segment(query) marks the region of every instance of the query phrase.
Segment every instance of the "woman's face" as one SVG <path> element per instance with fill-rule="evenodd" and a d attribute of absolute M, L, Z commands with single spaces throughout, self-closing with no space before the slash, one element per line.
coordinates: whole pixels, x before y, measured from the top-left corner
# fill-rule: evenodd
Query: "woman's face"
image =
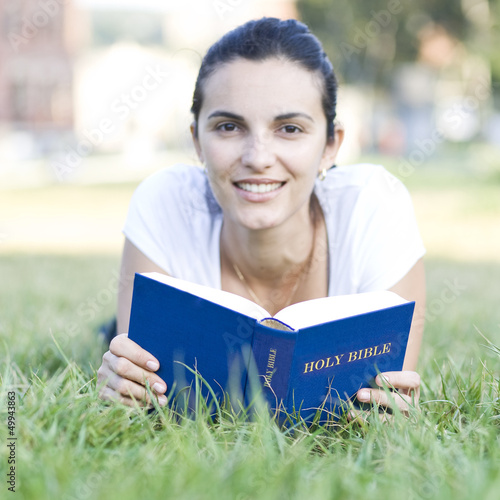
<path fill-rule="evenodd" d="M 220 66 L 205 82 L 203 104 L 199 115 L 197 137 L 193 137 L 200 160 L 205 164 L 213 192 L 223 211 L 225 219 L 251 229 L 264 229 L 299 220 L 309 216 L 309 201 L 318 172 L 334 163 L 336 154 L 342 140 L 342 130 L 337 130 L 335 139 L 327 141 L 326 135 L 327 125 L 322 105 L 321 83 L 318 76 L 294 63 L 273 59 L 257 62 L 240 59 Z"/>

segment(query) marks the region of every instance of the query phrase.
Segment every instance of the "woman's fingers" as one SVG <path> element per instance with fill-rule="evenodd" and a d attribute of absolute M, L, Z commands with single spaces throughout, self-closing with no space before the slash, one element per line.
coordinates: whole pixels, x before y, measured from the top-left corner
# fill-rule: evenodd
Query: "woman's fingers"
<path fill-rule="evenodd" d="M 386 372 L 382 373 L 375 378 L 376 384 L 381 387 L 385 387 L 394 388 L 406 393 L 413 392 L 418 392 L 419 394 L 421 380 L 419 374 L 413 371 L 396 371 L 392 372 Z"/>
<path fill-rule="evenodd" d="M 159 367 L 159 361 L 147 351 L 142 348 L 135 342 L 128 338 L 127 334 L 122 334 L 115 337 L 110 344 L 110 348 L 108 356 L 108 362 L 112 371 L 122 377 L 136 382 L 142 385 L 147 381 L 152 389 L 158 394 L 162 394 L 166 392 L 166 384 L 159 376 L 154 373 Z"/>
<path fill-rule="evenodd" d="M 144 385 L 123 377 L 113 369 L 111 363 L 111 368 L 108 366 L 104 366 L 100 371 L 100 379 L 104 380 L 105 384 L 101 390 L 101 396 L 105 399 L 116 399 L 121 400 L 122 397 L 130 399 L 131 403 L 134 404 L 132 400 L 145 401 L 149 404 L 151 404 L 151 399 Z M 158 403 L 162 405 L 166 404 L 167 398 L 158 390 Z M 139 368 L 134 366 L 133 370 L 143 371 Z M 166 387 L 163 383 L 162 390 Z M 120 363 L 122 361 L 118 358 Z"/>
<path fill-rule="evenodd" d="M 128 359 L 124 357 L 120 357 L 108 352 L 102 357 L 105 359 L 110 370 L 115 376 L 110 379 L 110 383 L 114 381 L 115 385 L 120 383 L 116 380 L 121 379 L 125 381 L 132 381 L 145 387 L 147 381 L 156 394 L 164 394 L 166 391 L 166 385 L 160 377 L 151 371 L 145 370 Z M 120 388 L 114 387 L 118 390 Z"/>
<path fill-rule="evenodd" d="M 147 382 L 158 398 L 158 403 L 163 406 L 168 402 L 164 394 L 167 389 L 165 382 L 153 372 L 159 368 L 159 362 L 148 352 L 143 349 L 137 344 L 128 338 L 126 334 L 121 334 L 113 339 L 110 345 L 110 350 L 103 355 L 103 362 L 98 371 L 98 381 L 100 385 L 100 398 L 119 401 L 133 407 L 137 401 L 145 401 L 151 405 L 151 400 L 145 386 Z"/>
<path fill-rule="evenodd" d="M 159 361 L 147 351 L 142 348 L 136 343 L 130 339 L 126 333 L 115 336 L 112 340 L 109 347 L 109 351 L 116 356 L 126 358 L 136 365 L 153 372 L 159 369 Z"/>
<path fill-rule="evenodd" d="M 100 389 L 99 395 L 101 399 L 120 403 L 129 406 L 134 407 L 138 405 L 138 401 L 129 397 L 123 396 L 112 389 L 106 386 L 105 386 Z"/>
<path fill-rule="evenodd" d="M 377 376 L 375 380 L 376 384 L 386 389 L 370 389 L 364 388 L 359 390 L 357 394 L 357 399 L 362 402 L 367 402 L 374 403 L 381 407 L 393 408 L 397 408 L 404 413 L 408 413 L 411 408 L 418 406 L 420 391 L 420 377 L 417 372 L 407 371 L 399 372 L 385 372 Z M 385 390 L 388 388 L 390 391 Z"/>
<path fill-rule="evenodd" d="M 370 412 L 369 410 L 360 410 L 352 409 L 348 411 L 347 416 L 348 421 L 356 421 L 361 424 L 365 424 L 368 423 L 368 419 Z M 378 417 L 384 422 L 390 421 L 392 416 L 389 412 L 378 413 Z"/>
<path fill-rule="evenodd" d="M 367 402 L 374 403 L 381 407 L 393 408 L 396 407 L 401 411 L 405 413 L 409 411 L 410 408 L 416 405 L 416 402 L 413 396 L 404 394 L 397 391 L 387 392 L 382 389 L 362 389 L 358 392 L 357 399 L 363 402 Z"/>
<path fill-rule="evenodd" d="M 117 401 L 130 406 L 136 406 L 138 401 L 147 403 L 148 405 L 152 404 L 151 399 L 149 394 L 144 386 L 135 382 L 126 379 L 113 372 L 104 361 L 98 372 L 99 395 L 101 399 Z M 161 407 L 167 403 L 167 399 L 164 395 L 161 394 L 156 398 Z"/>

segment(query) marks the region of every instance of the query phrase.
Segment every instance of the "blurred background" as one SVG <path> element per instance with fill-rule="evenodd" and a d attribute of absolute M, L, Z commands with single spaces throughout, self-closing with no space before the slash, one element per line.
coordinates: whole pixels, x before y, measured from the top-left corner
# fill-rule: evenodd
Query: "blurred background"
<path fill-rule="evenodd" d="M 207 48 L 223 33 L 247 20 L 265 15 L 304 20 L 322 41 L 340 79 L 339 118 L 348 132 L 339 163 L 370 161 L 383 163 L 410 187 L 429 255 L 459 259 L 499 261 L 500 257 L 499 214 L 496 200 L 500 181 L 500 39 L 499 26 L 500 0 L 453 0 L 413 2 L 409 0 L 189 0 L 0 0 L 0 252 L 99 253 L 119 254 L 122 242 L 120 230 L 133 187 L 151 172 L 178 161 L 197 163 L 189 133 L 191 96 L 200 61 Z"/>
<path fill-rule="evenodd" d="M 369 492 L 371 498 L 397 498 L 393 477 L 404 475 L 410 498 L 484 498 L 487 492 L 498 491 L 500 300 L 500 0 L 0 0 L 0 386 L 18 392 L 17 425 L 21 498 L 115 498 L 122 490 L 129 499 L 147 482 L 148 491 L 180 491 L 180 498 L 195 498 L 201 484 L 203 499 L 216 490 L 217 498 L 254 497 L 263 483 L 267 497 L 329 491 Z M 198 419 L 191 426 L 174 417 L 167 417 L 174 427 L 147 423 L 117 409 L 96 404 L 95 375 L 107 347 L 96 334 L 115 315 L 123 237 L 121 233 L 131 195 L 143 177 L 179 161 L 197 164 L 189 133 L 191 98 L 199 65 L 206 49 L 226 31 L 250 19 L 265 16 L 303 19 L 323 42 L 340 80 L 338 117 L 347 131 L 339 163 L 372 162 L 383 164 L 408 186 L 426 248 L 427 302 L 426 328 L 418 370 L 422 377 L 422 419 L 410 420 L 413 430 L 379 425 L 323 433 L 318 429 L 310 439 L 301 431 L 281 438 L 257 425 L 255 439 L 247 427 L 232 435 L 232 422 L 214 421 L 212 442 Z M 322 471 L 333 467 L 346 477 L 341 482 L 334 476 L 322 483 Z M 181 464 L 181 475 L 162 473 L 174 459 Z M 296 458 L 306 447 L 312 459 L 307 469 Z M 270 473 L 251 464 L 274 464 L 280 462 Z M 183 438 L 194 442 L 194 448 L 183 446 Z M 290 442 L 295 454 L 285 454 Z M 386 474 L 396 464 L 399 472 Z M 249 445 L 249 454 L 238 453 Z"/>

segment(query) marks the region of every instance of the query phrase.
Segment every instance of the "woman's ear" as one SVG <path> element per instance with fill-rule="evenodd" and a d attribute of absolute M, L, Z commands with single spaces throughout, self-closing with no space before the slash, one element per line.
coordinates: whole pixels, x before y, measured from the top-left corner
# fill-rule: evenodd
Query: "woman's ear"
<path fill-rule="evenodd" d="M 335 165 L 338 152 L 342 144 L 344 137 L 344 129 L 343 125 L 339 123 L 335 123 L 334 133 L 333 137 L 329 138 L 326 144 L 322 158 L 321 165 L 321 169 L 327 169 L 334 165 Z"/>
<path fill-rule="evenodd" d="M 194 146 L 199 159 L 203 165 L 204 161 L 201 147 L 199 141 L 198 136 L 197 125 L 196 121 L 193 121 L 190 126 L 190 129 Z"/>

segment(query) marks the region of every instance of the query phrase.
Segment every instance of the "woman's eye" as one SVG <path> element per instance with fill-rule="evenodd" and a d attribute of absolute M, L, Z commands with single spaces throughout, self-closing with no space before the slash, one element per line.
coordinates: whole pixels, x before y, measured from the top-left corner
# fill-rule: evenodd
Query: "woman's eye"
<path fill-rule="evenodd" d="M 292 134 L 300 132 L 300 130 L 297 126 L 291 125 L 287 125 L 281 128 L 288 134 Z"/>
<path fill-rule="evenodd" d="M 237 126 L 233 123 L 224 123 L 219 125 L 218 125 L 217 129 L 226 132 L 232 132 L 236 130 L 237 130 Z"/>

